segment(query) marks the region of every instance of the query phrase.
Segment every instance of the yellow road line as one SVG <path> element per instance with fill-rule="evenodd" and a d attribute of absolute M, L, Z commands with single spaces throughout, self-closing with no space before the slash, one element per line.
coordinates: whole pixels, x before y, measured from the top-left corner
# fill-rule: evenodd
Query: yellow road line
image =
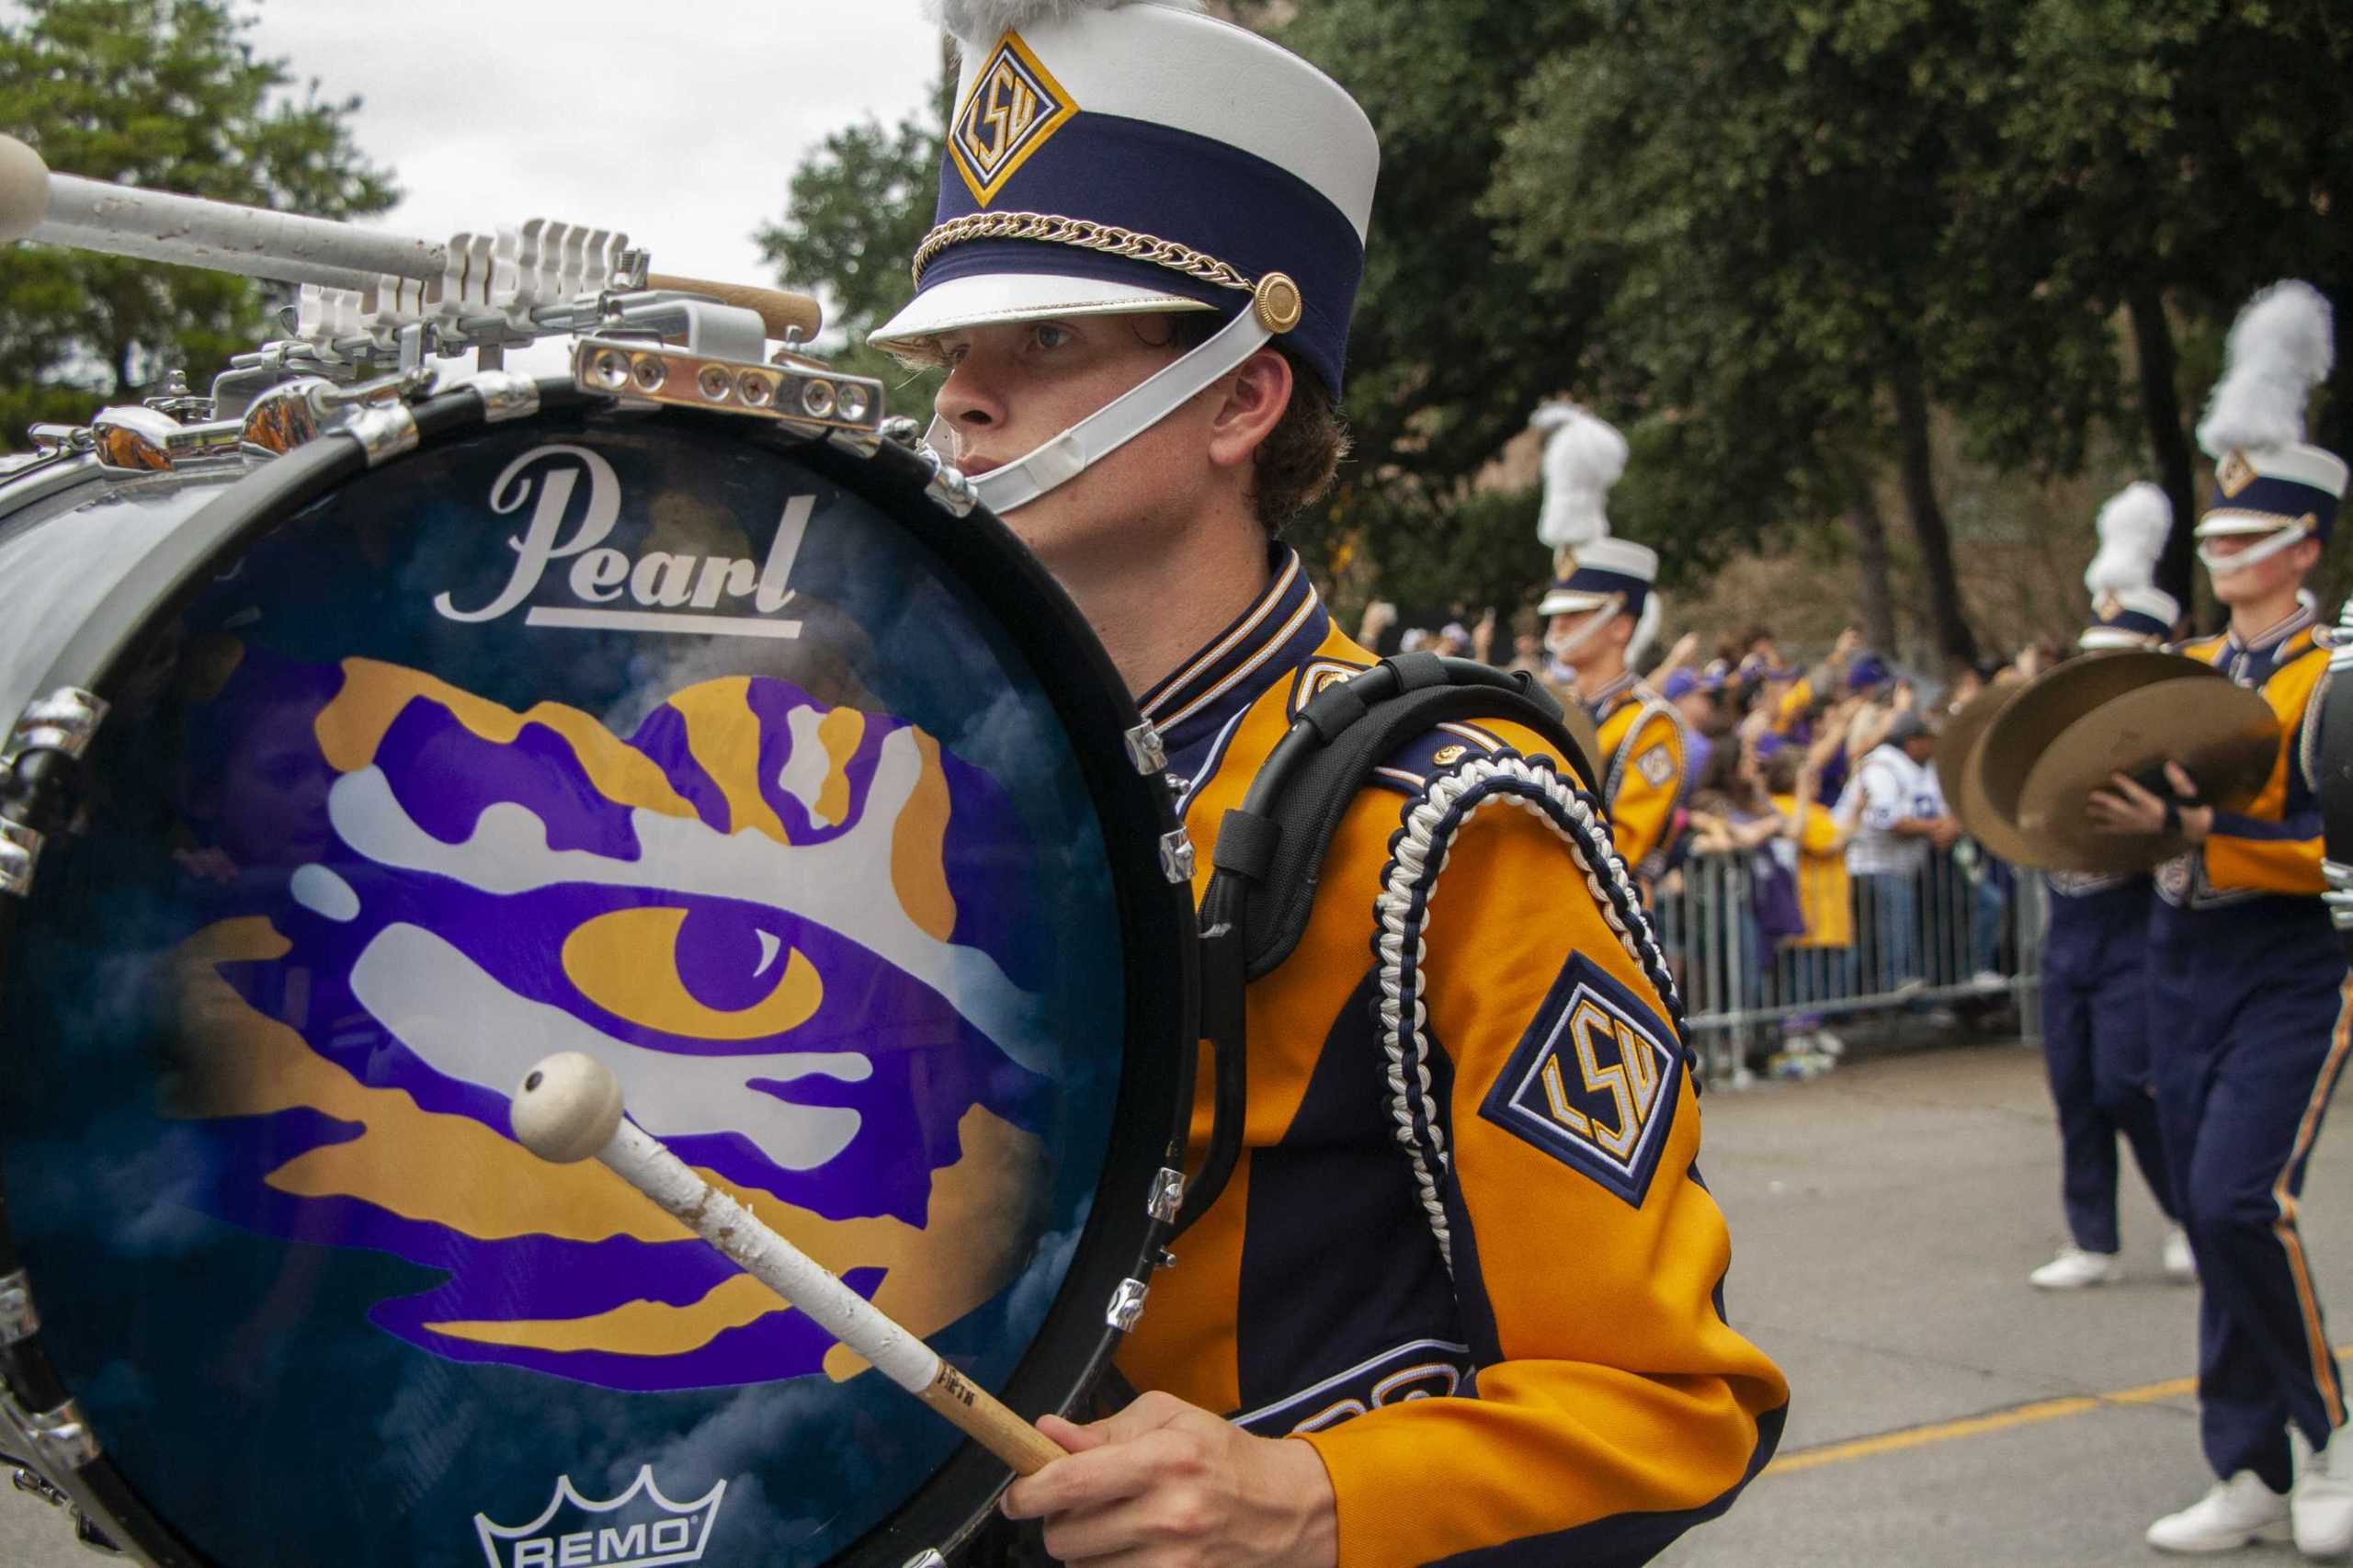
<path fill-rule="evenodd" d="M 2185 1377 L 2111 1392 L 2040 1401 L 1985 1415 L 1899 1429 L 1861 1438 L 1826 1444 L 1783 1454 L 1768 1467 L 1765 1475 L 1784 1474 L 2080 1415 L 2103 1408 L 2142 1405 L 2195 1394 L 2196 1378 Z M 2353 1345 L 2336 1347 L 2338 1357 L 2353 1355 Z"/>

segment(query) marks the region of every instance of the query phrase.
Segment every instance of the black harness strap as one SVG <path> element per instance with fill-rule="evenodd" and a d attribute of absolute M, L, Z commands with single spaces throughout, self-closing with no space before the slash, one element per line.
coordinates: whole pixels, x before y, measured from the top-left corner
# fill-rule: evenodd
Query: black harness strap
<path fill-rule="evenodd" d="M 1507 673 L 1471 661 L 1418 653 L 1392 657 L 1315 695 L 1269 756 L 1240 806 L 1224 813 L 1212 853 L 1213 873 L 1200 908 L 1202 1036 L 1214 1053 L 1211 1136 L 1202 1167 L 1191 1179 L 1176 1225 L 1179 1233 L 1216 1200 L 1238 1159 L 1246 1092 L 1246 984 L 1277 968 L 1295 949 L 1305 932 L 1325 855 L 1350 804 L 1379 767 L 1402 745 L 1444 722 L 1507 722 L 1535 731 L 1588 790 L 1597 787 L 1596 761 L 1564 723 L 1560 705 L 1527 673 Z"/>

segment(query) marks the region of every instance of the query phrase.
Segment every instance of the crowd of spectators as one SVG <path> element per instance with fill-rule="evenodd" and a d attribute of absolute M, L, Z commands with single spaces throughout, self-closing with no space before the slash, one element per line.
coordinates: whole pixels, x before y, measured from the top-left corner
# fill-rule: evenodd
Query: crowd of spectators
<path fill-rule="evenodd" d="M 2030 678 L 2060 657 L 2054 649 L 2032 644 L 2002 665 L 1956 667 L 1933 683 L 1899 669 L 1850 628 L 1817 660 L 1787 657 L 1769 627 L 1711 642 L 1688 632 L 1645 669 L 1644 679 L 1679 715 L 1687 731 L 1683 801 L 1670 836 L 1664 870 L 1651 890 L 1673 962 L 1688 973 L 1702 935 L 1737 928 L 1743 980 L 1730 1006 L 1779 1011 L 1779 1031 L 1761 1031 L 1757 1065 L 1780 1076 L 1812 1076 L 1834 1066 L 1846 1046 L 1827 1023 L 1865 1001 L 1941 1023 L 1958 1022 L 1949 1006 L 1918 1000 L 1930 987 L 1930 943 L 1965 956 L 1961 989 L 2006 999 L 2014 874 L 1964 836 L 1932 766 L 1936 738 L 1947 719 L 1989 686 Z M 1362 626 L 1365 641 L 1386 651 L 1423 649 L 1536 672 L 1566 702 L 1577 699 L 1566 671 L 1551 666 L 1537 634 L 1524 631 L 1501 651 L 1495 617 L 1399 630 L 1392 608 L 1377 604 Z M 1720 909 L 1726 881 L 1704 871 L 1736 861 L 1745 909 Z"/>

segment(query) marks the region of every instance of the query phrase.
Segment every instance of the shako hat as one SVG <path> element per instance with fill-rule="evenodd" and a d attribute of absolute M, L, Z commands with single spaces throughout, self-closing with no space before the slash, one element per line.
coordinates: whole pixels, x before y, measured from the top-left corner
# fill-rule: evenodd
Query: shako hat
<path fill-rule="evenodd" d="M 2328 379 L 2334 361 L 2332 312 L 2327 300 L 2309 283 L 2291 279 L 2274 284 L 2255 295 L 2237 318 L 2226 342 L 2226 368 L 2197 431 L 2200 446 L 2214 461 L 2218 501 L 2202 515 L 2197 529 L 2199 537 L 2279 532 L 2279 538 L 2231 557 L 2206 558 L 2210 568 L 2223 561 L 2241 567 L 2309 536 L 2325 544 L 2347 482 L 2347 465 L 2340 456 L 2304 441 L 2305 403 L 2313 388 Z"/>
<path fill-rule="evenodd" d="M 2177 599 L 2154 585 L 2154 572 L 2172 527 L 2172 506 L 2162 489 L 2143 480 L 2129 484 L 2103 505 L 2095 522 L 2099 546 L 2084 577 L 2092 599 L 2092 621 L 2079 636 L 2078 646 L 2087 651 L 2158 645 L 2170 638 L 2181 613 Z"/>
<path fill-rule="evenodd" d="M 1002 512 L 1067 479 L 1165 415 L 1276 336 L 1337 399 L 1375 186 L 1380 148 L 1369 119 L 1344 89 L 1309 63 L 1250 30 L 1201 15 L 1198 0 L 935 0 L 938 15 L 961 45 L 961 74 L 940 170 L 936 222 L 912 258 L 916 296 L 869 340 L 896 353 L 920 355 L 938 334 L 983 325 L 1059 317 L 1165 312 L 1213 312 L 1226 325 L 1207 343 L 1137 389 L 1118 416 L 1083 423 L 1033 457 L 981 476 L 982 497 Z"/>
<path fill-rule="evenodd" d="M 1573 402 L 1561 400 L 1542 403 L 1530 417 L 1531 427 L 1548 432 L 1541 462 L 1542 495 L 1538 526 L 1540 540 L 1554 548 L 1556 576 L 1538 608 L 1541 615 L 1577 614 L 1607 608 L 1611 613 L 1596 619 L 1578 634 L 1579 641 L 1618 614 L 1634 615 L 1638 621 L 1628 646 L 1629 661 L 1637 660 L 1659 631 L 1665 600 L 1654 591 L 1659 559 L 1650 547 L 1612 536 L 1606 510 L 1607 496 L 1626 468 L 1629 447 L 1620 432 Z"/>

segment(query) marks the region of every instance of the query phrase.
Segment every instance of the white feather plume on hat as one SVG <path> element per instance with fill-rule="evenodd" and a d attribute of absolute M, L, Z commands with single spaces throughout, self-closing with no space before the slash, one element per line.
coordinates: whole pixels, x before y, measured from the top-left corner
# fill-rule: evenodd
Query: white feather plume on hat
<path fill-rule="evenodd" d="M 2334 364 L 2332 313 L 2328 300 L 2309 283 L 2290 278 L 2259 290 L 2240 312 L 2226 340 L 2225 373 L 2216 386 L 2198 431 L 2199 445 L 2217 461 L 2234 450 L 2285 447 L 2304 440 L 2305 404 L 2312 388 L 2327 379 Z"/>
<path fill-rule="evenodd" d="M 931 0 L 926 9 L 942 28 L 965 44 L 986 46 L 1006 33 L 1063 21 L 1086 10 L 1110 9 L 1128 3 L 1147 3 L 1196 13 L 1203 11 L 1202 0 Z"/>
<path fill-rule="evenodd" d="M 2101 506 L 2096 524 L 2099 546 L 2085 574 L 2085 583 L 2093 599 L 2154 586 L 2155 571 L 2172 526 L 2172 506 L 2162 488 L 2143 480 L 2128 485 Z"/>
<path fill-rule="evenodd" d="M 1538 529 L 1540 540 L 1556 550 L 1579 546 L 1610 534 L 1605 504 L 1609 491 L 1625 472 L 1629 450 L 1626 439 L 1617 429 L 1571 402 L 1556 401 L 1540 405 L 1530 418 L 1531 427 L 1551 431 L 1540 460 L 1543 494 Z"/>

